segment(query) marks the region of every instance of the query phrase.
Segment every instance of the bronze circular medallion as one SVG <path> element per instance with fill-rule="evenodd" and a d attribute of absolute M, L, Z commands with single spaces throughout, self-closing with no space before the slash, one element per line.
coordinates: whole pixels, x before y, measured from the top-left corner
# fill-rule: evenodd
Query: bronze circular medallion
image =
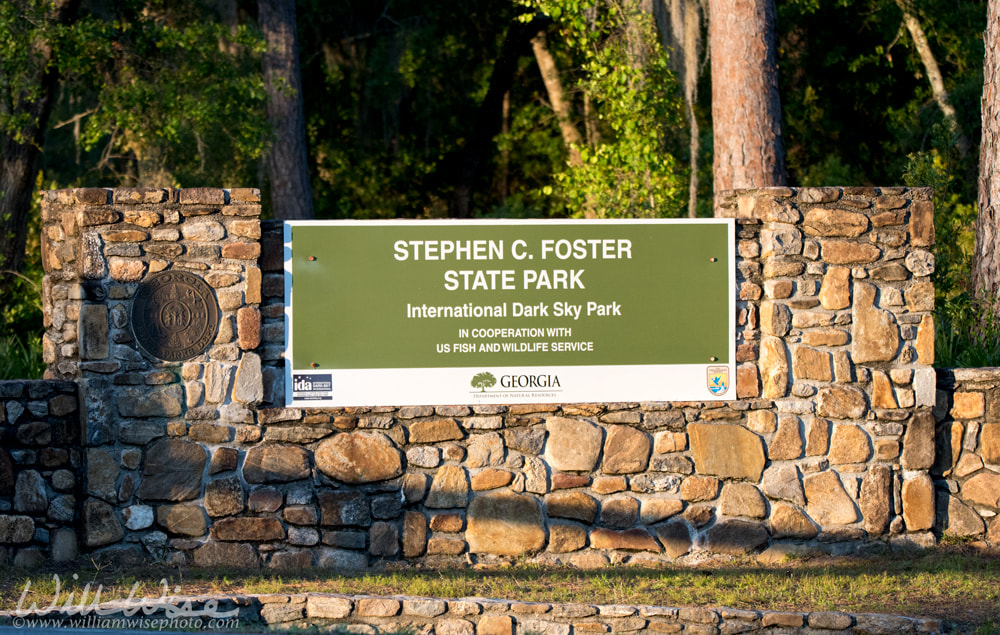
<path fill-rule="evenodd" d="M 206 350 L 215 339 L 219 324 L 219 308 L 213 289 L 197 275 L 182 271 L 169 271 L 152 276 L 141 284 L 132 302 L 130 319 L 134 336 L 139 346 L 148 354 L 166 361 L 181 361 L 193 358 Z"/>

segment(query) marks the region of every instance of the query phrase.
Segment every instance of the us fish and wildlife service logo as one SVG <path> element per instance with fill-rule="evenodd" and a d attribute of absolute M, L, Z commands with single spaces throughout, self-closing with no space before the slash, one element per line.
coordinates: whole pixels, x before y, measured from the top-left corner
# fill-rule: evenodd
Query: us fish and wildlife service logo
<path fill-rule="evenodd" d="M 730 385 L 729 368 L 725 366 L 711 366 L 707 368 L 707 386 L 709 391 L 716 396 L 723 396 L 729 389 Z"/>

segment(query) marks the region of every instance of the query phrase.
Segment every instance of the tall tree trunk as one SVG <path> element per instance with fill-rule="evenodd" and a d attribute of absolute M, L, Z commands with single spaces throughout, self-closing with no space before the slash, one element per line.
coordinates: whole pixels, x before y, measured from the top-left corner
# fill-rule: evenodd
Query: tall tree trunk
<path fill-rule="evenodd" d="M 555 60 L 548 48 L 545 31 L 541 31 L 530 40 L 536 61 L 542 76 L 550 104 L 556 116 L 563 141 L 569 155 L 569 163 L 574 166 L 582 166 L 582 161 L 579 148 L 584 142 L 583 138 L 573 121 L 572 110 L 572 104 L 564 98 L 563 87 Z"/>
<path fill-rule="evenodd" d="M 10 111 L 4 114 L 27 114 L 30 122 L 16 134 L 12 132 L 0 135 L 0 271 L 20 272 L 23 267 L 30 207 L 39 169 L 39 162 L 48 120 L 54 104 L 58 83 L 58 74 L 54 64 L 54 50 L 49 42 L 43 39 L 37 44 L 38 64 L 37 78 L 26 83 L 40 86 L 36 97 L 30 100 L 22 94 L 10 93 L 4 72 L 11 72 L 0 65 L 0 107 Z M 75 19 L 79 8 L 79 0 L 60 0 L 51 4 L 47 17 L 65 26 Z M 0 274 L 0 297 L 12 276 Z"/>
<path fill-rule="evenodd" d="M 531 39 L 549 21 L 540 15 L 529 23 L 515 22 L 508 31 L 498 58 L 494 64 L 487 93 L 479 107 L 476 120 L 471 129 L 468 142 L 461 152 L 449 158 L 458 177 L 449 207 L 449 212 L 453 217 L 464 218 L 471 216 L 472 193 L 479 186 L 484 168 L 489 162 L 493 147 L 493 139 L 501 129 L 504 95 L 510 90 L 521 52 L 525 50 Z"/>
<path fill-rule="evenodd" d="M 697 214 L 697 194 L 699 186 L 698 176 L 700 145 L 700 130 L 695 112 L 698 96 L 697 86 L 701 68 L 702 50 L 702 29 L 705 0 L 656 0 L 652 9 L 661 35 L 664 48 L 670 51 L 671 66 L 680 79 L 685 105 L 685 114 L 689 127 L 689 191 L 688 216 L 693 219 Z"/>
<path fill-rule="evenodd" d="M 309 174 L 298 50 L 295 0 L 258 0 L 259 21 L 266 45 L 262 65 L 267 96 L 267 117 L 273 134 L 267 157 L 267 163 L 273 213 L 277 219 L 310 219 L 314 216 Z"/>
<path fill-rule="evenodd" d="M 980 168 L 978 188 L 978 214 L 976 226 L 976 241 L 972 264 L 971 281 L 975 297 L 990 303 L 994 315 L 1000 315 L 1000 214 L 997 209 L 1000 204 L 1000 0 L 989 0 L 987 4 L 987 23 L 984 35 L 985 52 L 984 71 L 984 84 L 982 98 L 982 136 L 980 150 Z"/>
<path fill-rule="evenodd" d="M 712 110 L 714 133 L 714 190 L 716 198 L 724 190 L 782 185 L 786 182 L 781 131 L 781 109 L 777 83 L 776 14 L 773 0 L 710 0 L 709 32 L 711 52 L 712 92 Z"/>
<path fill-rule="evenodd" d="M 971 147 L 970 141 L 963 133 L 959 125 L 956 112 L 945 89 L 942 74 L 927 38 L 918 19 L 907 10 L 903 0 L 897 0 L 897 4 L 903 12 L 903 21 L 913 41 L 925 70 L 935 100 L 943 114 L 949 130 L 954 137 L 956 146 L 961 156 L 965 158 Z"/>

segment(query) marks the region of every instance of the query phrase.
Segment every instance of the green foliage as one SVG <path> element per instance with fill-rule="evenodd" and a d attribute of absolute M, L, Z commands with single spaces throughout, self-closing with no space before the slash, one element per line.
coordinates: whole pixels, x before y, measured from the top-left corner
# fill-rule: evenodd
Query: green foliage
<path fill-rule="evenodd" d="M 32 204 L 32 211 L 30 215 L 24 270 L 20 273 L 4 270 L 0 271 L 0 275 L 9 285 L 8 290 L 0 299 L 0 379 L 36 379 L 42 376 L 43 370 L 41 340 L 43 321 L 41 291 L 42 270 L 39 233 L 40 221 L 40 204 L 36 198 Z"/>
<path fill-rule="evenodd" d="M 580 76 L 577 89 L 590 97 L 597 111 L 601 140 L 592 139 L 579 149 L 582 165 L 568 164 L 554 175 L 554 188 L 542 190 L 559 197 L 573 216 L 622 217 L 674 217 L 683 215 L 685 178 L 669 148 L 668 130 L 683 128 L 682 102 L 677 94 L 676 81 L 669 68 L 667 55 L 660 44 L 650 15 L 641 11 L 638 4 L 629 0 L 607 3 L 590 0 L 518 0 L 523 4 L 552 17 L 559 27 L 559 33 L 573 59 L 579 60 Z"/>

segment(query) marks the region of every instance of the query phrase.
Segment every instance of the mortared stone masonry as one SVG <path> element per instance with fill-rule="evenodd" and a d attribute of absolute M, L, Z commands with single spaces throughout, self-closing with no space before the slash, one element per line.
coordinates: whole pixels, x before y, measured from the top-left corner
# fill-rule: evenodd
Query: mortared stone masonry
<path fill-rule="evenodd" d="M 703 554 L 822 552 L 837 554 L 934 545 L 944 534 L 1000 543 L 1000 372 L 985 370 L 934 371 L 933 209 L 927 188 L 775 188 L 730 192 L 719 198 L 722 214 L 737 219 L 737 401 L 486 406 L 398 404 L 330 410 L 283 407 L 283 261 L 280 223 L 261 222 L 257 189 L 192 189 L 75 189 L 42 194 L 46 382 L 0 382 L 0 559 L 26 563 L 47 556 L 62 560 L 81 552 L 129 561 L 151 558 L 196 565 L 364 568 L 395 560 L 429 564 L 523 560 L 580 566 L 696 560 Z M 128 307 L 147 276 L 172 269 L 192 273 L 206 282 L 220 305 L 219 331 L 205 353 L 178 363 L 151 358 L 133 340 Z"/>

